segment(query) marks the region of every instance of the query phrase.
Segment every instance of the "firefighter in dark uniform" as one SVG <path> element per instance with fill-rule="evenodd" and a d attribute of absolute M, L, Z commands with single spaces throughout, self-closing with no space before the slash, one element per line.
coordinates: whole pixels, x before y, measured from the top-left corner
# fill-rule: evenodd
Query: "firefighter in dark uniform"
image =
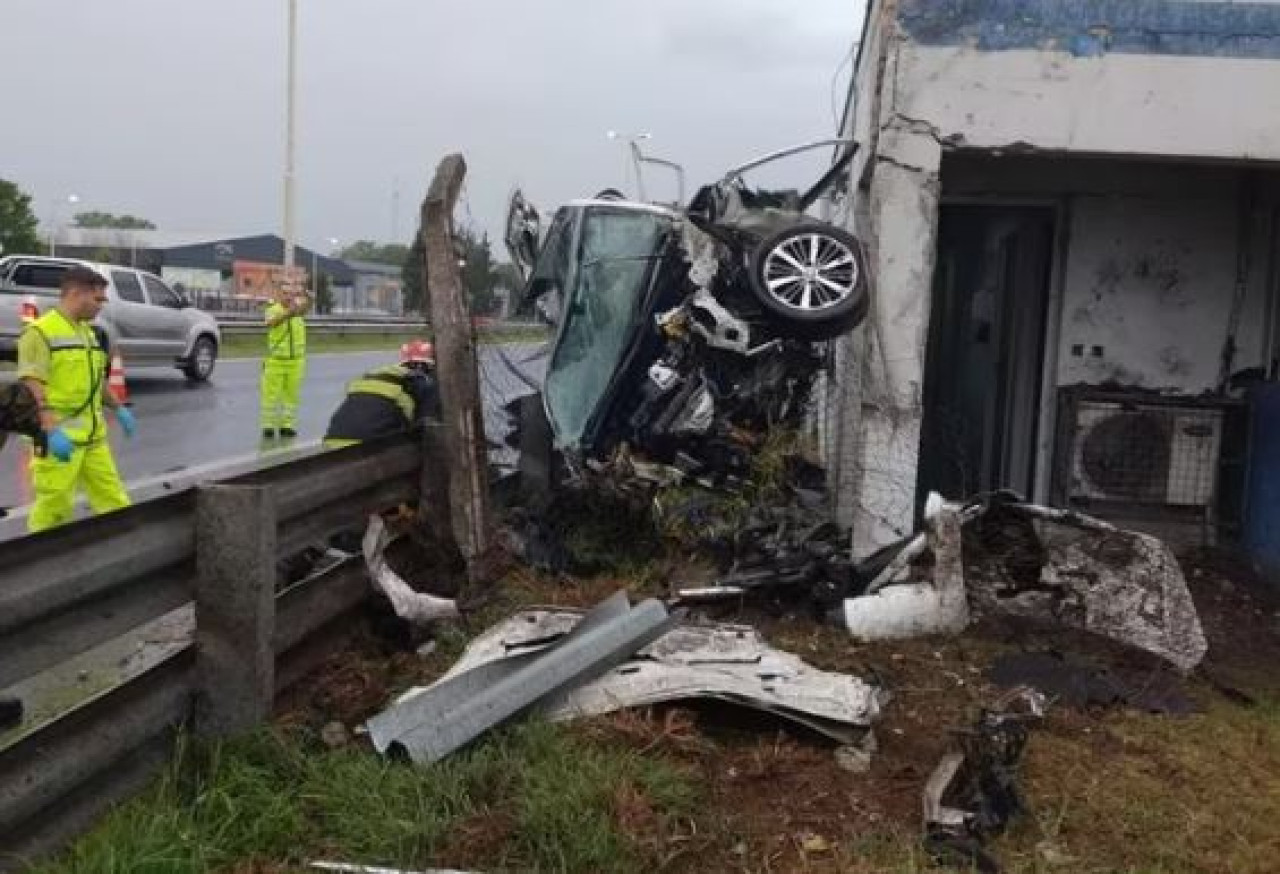
<path fill-rule="evenodd" d="M 329 448 L 339 448 L 405 431 L 427 419 L 439 417 L 439 393 L 434 371 L 434 349 L 429 342 L 417 340 L 402 345 L 399 364 L 372 370 L 348 384 L 346 396 L 331 418 L 324 439 L 324 445 Z"/>

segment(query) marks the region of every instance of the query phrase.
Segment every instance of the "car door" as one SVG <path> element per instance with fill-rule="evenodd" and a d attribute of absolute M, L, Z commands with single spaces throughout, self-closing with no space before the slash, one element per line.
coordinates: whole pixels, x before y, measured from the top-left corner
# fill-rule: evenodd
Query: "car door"
<path fill-rule="evenodd" d="M 116 350 L 126 359 L 139 363 L 164 357 L 162 347 L 150 325 L 151 308 L 147 301 L 140 274 L 136 271 L 122 268 L 114 268 L 109 271 L 113 294 L 101 320 L 106 323 Z"/>
<path fill-rule="evenodd" d="M 149 305 L 147 316 L 148 320 L 148 329 L 156 339 L 157 352 L 175 358 L 185 353 L 188 320 L 183 312 L 184 304 L 182 298 L 157 278 L 144 272 L 141 276 Z"/>

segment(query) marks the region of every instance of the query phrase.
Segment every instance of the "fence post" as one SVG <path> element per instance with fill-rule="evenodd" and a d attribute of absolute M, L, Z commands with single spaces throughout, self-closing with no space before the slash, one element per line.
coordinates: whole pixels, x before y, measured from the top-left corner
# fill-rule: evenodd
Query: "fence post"
<path fill-rule="evenodd" d="M 269 718 L 274 694 L 274 649 L 277 519 L 273 491 L 268 487 L 211 484 L 198 487 L 196 505 L 196 533 L 195 640 L 197 681 L 196 732 L 203 737 L 220 737 L 252 729 Z"/>
<path fill-rule="evenodd" d="M 473 332 L 464 296 L 453 236 L 453 212 L 466 171 L 466 163 L 460 154 L 446 156 L 438 166 L 422 208 L 422 235 L 426 256 L 427 285 L 430 314 L 435 333 L 442 410 L 446 428 L 449 462 L 450 514 L 455 537 L 472 575 L 477 572 L 478 560 L 489 547 L 489 504 L 487 458 Z"/>

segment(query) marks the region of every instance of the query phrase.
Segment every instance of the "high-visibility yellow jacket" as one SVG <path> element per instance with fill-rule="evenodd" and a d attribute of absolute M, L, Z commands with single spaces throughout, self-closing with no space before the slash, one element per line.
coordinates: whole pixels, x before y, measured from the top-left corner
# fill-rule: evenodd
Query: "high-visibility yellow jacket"
<path fill-rule="evenodd" d="M 306 351 L 306 325 L 303 317 L 295 315 L 268 329 L 268 357 L 287 360 L 304 358 Z M 265 320 L 268 322 L 284 313 L 286 309 L 281 303 L 271 303 L 265 311 Z"/>
<path fill-rule="evenodd" d="M 107 431 L 103 414 L 103 394 L 106 389 L 108 355 L 91 324 L 71 320 L 55 308 L 27 326 L 19 343 L 19 377 L 37 380 L 44 384 L 45 404 L 54 414 L 59 425 L 72 441 L 85 446 L 106 439 Z"/>

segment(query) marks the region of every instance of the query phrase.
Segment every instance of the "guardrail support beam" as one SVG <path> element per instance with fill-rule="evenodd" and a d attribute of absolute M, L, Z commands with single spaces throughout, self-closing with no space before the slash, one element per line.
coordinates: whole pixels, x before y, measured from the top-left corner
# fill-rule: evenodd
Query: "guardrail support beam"
<path fill-rule="evenodd" d="M 197 491 L 196 536 L 195 638 L 197 687 L 196 732 L 204 737 L 221 737 L 253 729 L 269 718 L 274 692 L 274 648 L 277 521 L 273 491 L 267 486 L 204 485 Z"/>

